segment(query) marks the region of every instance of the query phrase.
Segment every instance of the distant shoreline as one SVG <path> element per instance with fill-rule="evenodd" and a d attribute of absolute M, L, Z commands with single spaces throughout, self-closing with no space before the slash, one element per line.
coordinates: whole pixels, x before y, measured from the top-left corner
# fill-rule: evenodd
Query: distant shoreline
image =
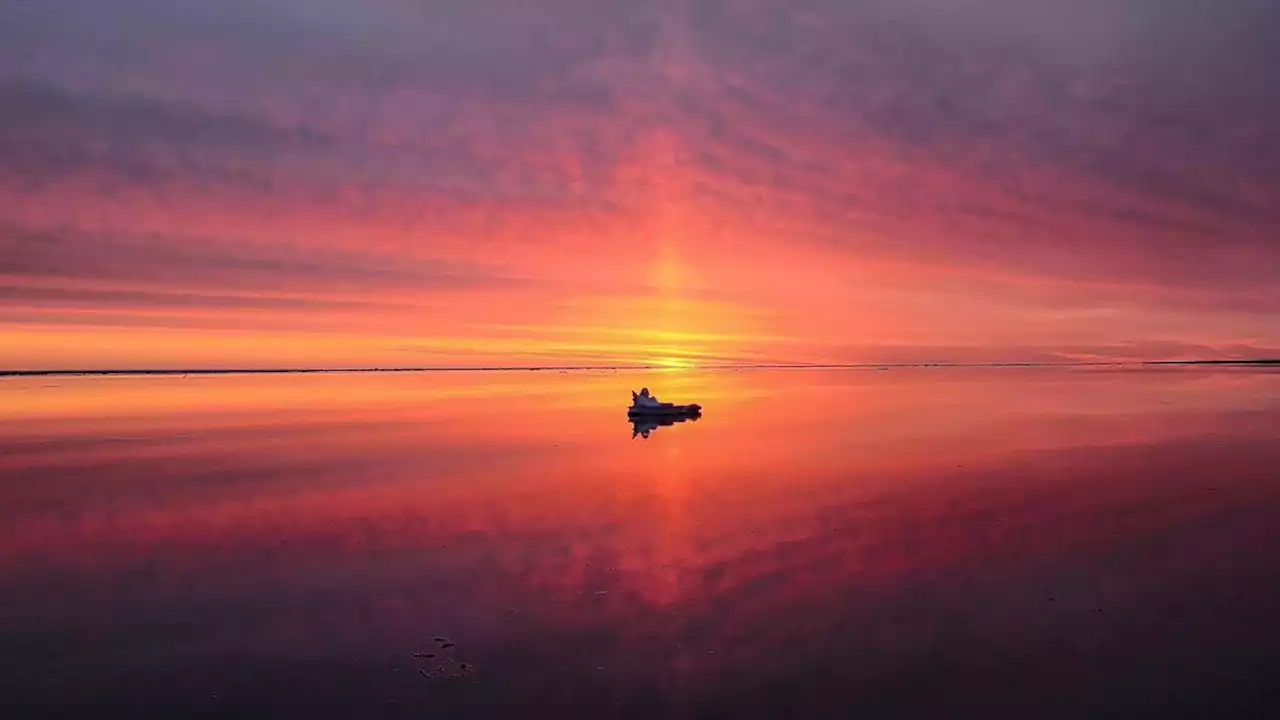
<path fill-rule="evenodd" d="M 678 368 L 656 365 L 580 366 L 405 367 L 289 368 L 99 369 L 57 370 L 0 370 L 0 377 L 101 376 L 249 375 L 384 373 L 444 373 L 642 371 L 781 370 L 821 370 L 957 368 L 1078 367 L 1231 366 L 1262 367 L 1273 366 L 1280 367 L 1280 359 L 1248 359 L 1238 360 L 1044 362 L 942 363 L 776 364 L 713 365 L 685 368 Z"/>

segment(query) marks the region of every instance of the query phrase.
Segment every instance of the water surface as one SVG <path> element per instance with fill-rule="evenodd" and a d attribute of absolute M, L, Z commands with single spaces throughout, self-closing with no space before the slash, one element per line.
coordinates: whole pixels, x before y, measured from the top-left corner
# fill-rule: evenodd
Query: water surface
<path fill-rule="evenodd" d="M 0 378 L 0 703 L 25 718 L 81 712 L 94 717 L 793 717 L 835 716 L 1242 717 L 1280 711 L 1272 684 L 1280 643 L 1280 373 L 1263 369 L 1035 370 L 760 371 L 57 378 Z M 663 427 L 632 427 L 622 410 L 641 383 L 668 400 L 702 402 L 702 419 Z"/>

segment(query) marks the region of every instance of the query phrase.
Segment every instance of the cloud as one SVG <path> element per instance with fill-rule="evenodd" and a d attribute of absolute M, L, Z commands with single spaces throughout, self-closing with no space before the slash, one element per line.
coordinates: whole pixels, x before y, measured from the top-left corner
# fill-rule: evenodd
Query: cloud
<path fill-rule="evenodd" d="M 251 246 L 198 237 L 126 237 L 67 228 L 52 232 L 0 226 L 0 276 L 31 280 L 59 280 L 105 282 L 144 287 L 184 288 L 191 290 L 275 290 L 290 291 L 321 290 L 334 293 L 371 292 L 397 293 L 511 287 L 520 284 L 517 279 L 505 277 L 481 265 L 466 266 L 441 260 L 391 257 L 285 245 Z"/>
<path fill-rule="evenodd" d="M 441 0 L 117 0 L 110 9 L 89 0 L 51 0 L 0 9 L 0 216 L 11 287 L 45 288 L 11 293 L 9 303 L 56 303 L 49 282 L 78 282 L 84 303 L 106 302 L 97 284 L 116 283 L 122 304 L 181 303 L 167 294 L 181 285 L 209 299 L 271 288 L 377 293 L 534 292 L 545 305 L 574 305 L 583 282 L 614 267 L 703 268 L 682 274 L 685 291 L 737 297 L 744 307 L 777 306 L 780 318 L 808 315 L 810 286 L 833 287 L 832 314 L 862 309 L 862 293 L 931 292 L 914 278 L 964 277 L 974 304 L 1014 311 L 1024 303 L 1047 317 L 1104 306 L 1121 317 L 1109 330 L 1148 337 L 1178 312 L 1195 319 L 1177 328 L 1193 344 L 1227 326 L 1250 331 L 1280 309 L 1280 89 L 1280 9 L 1264 0 L 1084 0 L 1070 4 L 1045 0 L 692 0 L 676 3 L 576 0 L 470 3 Z M 895 321 L 943 336 L 960 327 L 976 338 L 990 335 L 982 316 L 936 325 L 938 314 L 922 312 Z M 762 270 L 788 264 L 792 281 Z M 834 322 L 805 332 L 838 333 Z"/>

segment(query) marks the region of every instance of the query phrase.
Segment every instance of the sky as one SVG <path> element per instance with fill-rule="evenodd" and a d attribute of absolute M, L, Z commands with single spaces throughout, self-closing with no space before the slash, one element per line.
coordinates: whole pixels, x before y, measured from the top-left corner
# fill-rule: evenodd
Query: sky
<path fill-rule="evenodd" d="M 0 369 L 555 365 L 1052 361 L 1280 357 L 1280 4 L 1267 0 L 722 0 L 47 0 L 0 5 Z"/>

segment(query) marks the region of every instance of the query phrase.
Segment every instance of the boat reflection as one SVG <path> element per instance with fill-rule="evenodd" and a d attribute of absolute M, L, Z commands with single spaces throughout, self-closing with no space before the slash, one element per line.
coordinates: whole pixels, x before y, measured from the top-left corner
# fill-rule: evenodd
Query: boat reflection
<path fill-rule="evenodd" d="M 701 413 L 695 412 L 686 414 L 654 416 L 629 416 L 628 420 L 631 424 L 633 429 L 632 440 L 639 436 L 645 440 L 660 427 L 665 427 L 688 421 L 696 421 L 701 418 Z"/>

